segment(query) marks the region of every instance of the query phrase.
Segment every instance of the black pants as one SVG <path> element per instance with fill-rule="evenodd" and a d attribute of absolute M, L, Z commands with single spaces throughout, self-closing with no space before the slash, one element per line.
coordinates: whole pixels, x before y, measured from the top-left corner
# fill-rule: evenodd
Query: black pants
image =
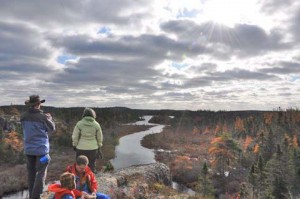
<path fill-rule="evenodd" d="M 96 173 L 96 163 L 97 153 L 97 149 L 93 150 L 83 150 L 77 149 L 76 152 L 76 157 L 81 156 L 79 155 L 83 155 L 87 156 L 88 160 L 89 160 L 89 164 L 88 165 L 93 172 Z"/>
<path fill-rule="evenodd" d="M 45 181 L 47 173 L 47 169 L 49 162 L 45 163 L 44 164 L 40 163 L 40 158 L 43 156 L 39 156 L 27 155 L 27 166 L 28 180 L 29 198 L 32 199 L 40 199 L 40 195 L 42 194 L 44 186 L 45 186 Z"/>

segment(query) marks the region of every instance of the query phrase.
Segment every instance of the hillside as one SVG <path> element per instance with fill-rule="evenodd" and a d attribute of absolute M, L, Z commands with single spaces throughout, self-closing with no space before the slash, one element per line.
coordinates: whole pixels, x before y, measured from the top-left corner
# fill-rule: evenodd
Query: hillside
<path fill-rule="evenodd" d="M 165 164 L 170 168 L 172 179 L 197 191 L 201 197 L 211 197 L 266 198 L 281 198 L 298 197 L 300 193 L 300 153 L 299 149 L 300 129 L 300 112 L 296 109 L 281 110 L 280 108 L 272 111 L 221 111 L 153 110 L 138 110 L 116 107 L 114 108 L 95 108 L 100 123 L 103 129 L 105 140 L 103 148 L 106 157 L 98 163 L 99 169 L 114 157 L 114 147 L 118 144 L 118 140 L 121 136 L 138 131 L 143 126 L 125 126 L 121 124 L 136 121 L 143 115 L 156 115 L 150 122 L 168 125 L 161 134 L 147 135 L 142 141 L 143 146 L 155 149 L 156 153 L 156 160 Z M 24 106 L 6 106 L 0 108 L 0 117 L 5 118 L 0 120 L 0 124 L 7 122 L 15 127 L 1 132 L 0 153 L 3 161 L 12 165 L 23 164 L 24 160 L 22 153 L 22 133 L 17 119 L 21 111 L 25 111 Z M 44 111 L 52 113 L 57 123 L 58 129 L 51 137 L 51 143 L 58 155 L 60 150 L 65 150 L 62 146 L 69 147 L 72 129 L 81 115 L 82 108 L 64 108 L 44 107 Z M 72 158 L 72 151 L 66 153 Z M 7 121 L 12 115 L 14 119 Z"/>

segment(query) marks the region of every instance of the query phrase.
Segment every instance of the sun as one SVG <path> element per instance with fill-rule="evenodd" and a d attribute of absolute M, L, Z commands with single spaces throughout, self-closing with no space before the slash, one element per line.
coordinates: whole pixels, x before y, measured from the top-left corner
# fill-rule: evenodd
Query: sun
<path fill-rule="evenodd" d="M 210 0 L 203 4 L 203 13 L 202 17 L 203 17 L 208 21 L 210 21 L 231 27 L 238 23 L 249 23 L 251 18 L 251 20 L 255 18 L 255 14 L 257 9 L 257 5 L 255 4 L 255 0 Z"/>

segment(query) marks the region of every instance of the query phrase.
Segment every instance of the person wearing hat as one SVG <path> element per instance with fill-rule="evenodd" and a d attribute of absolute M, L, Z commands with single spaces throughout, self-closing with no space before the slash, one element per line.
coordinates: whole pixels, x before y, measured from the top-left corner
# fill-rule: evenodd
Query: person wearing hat
<path fill-rule="evenodd" d="M 22 114 L 20 118 L 23 130 L 24 140 L 24 152 L 26 156 L 27 162 L 28 186 L 30 199 L 39 199 L 44 187 L 48 164 L 50 160 L 49 151 L 49 140 L 48 133 L 55 131 L 55 124 L 52 117 L 49 113 L 45 113 L 40 109 L 41 105 L 45 100 L 40 100 L 40 97 L 37 95 L 31 95 L 28 100 L 25 101 L 25 105 L 29 107 L 27 111 Z"/>

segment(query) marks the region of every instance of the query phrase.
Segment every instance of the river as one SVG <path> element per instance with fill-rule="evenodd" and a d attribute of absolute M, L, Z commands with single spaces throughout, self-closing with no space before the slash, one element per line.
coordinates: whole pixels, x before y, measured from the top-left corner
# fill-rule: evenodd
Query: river
<path fill-rule="evenodd" d="M 120 145 L 116 146 L 115 154 L 116 152 L 116 156 L 115 158 L 111 160 L 111 162 L 115 169 L 118 169 L 128 167 L 134 165 L 154 163 L 155 159 L 153 150 L 143 147 L 140 142 L 143 138 L 144 136 L 155 133 L 160 133 L 164 127 L 164 125 L 151 124 L 149 121 L 150 120 L 152 116 L 144 116 L 145 120 L 136 122 L 131 124 L 140 125 L 156 125 L 145 131 L 143 131 L 121 137 L 119 141 L 119 144 Z"/>
<path fill-rule="evenodd" d="M 153 116 L 143 116 L 144 120 L 131 124 L 138 125 L 149 125 L 154 126 L 147 130 L 124 136 L 119 140 L 119 144 L 116 148 L 115 153 L 116 151 L 116 157 L 110 161 L 116 170 L 117 169 L 128 167 L 134 165 L 154 163 L 155 161 L 155 155 L 154 150 L 146 148 L 141 145 L 141 141 L 144 136 L 151 134 L 163 132 L 162 131 L 165 125 L 161 125 L 157 124 L 149 123 L 149 121 Z M 194 196 L 196 192 L 178 183 L 173 181 L 172 183 L 172 187 L 180 192 L 188 193 L 190 195 Z"/>
<path fill-rule="evenodd" d="M 139 125 L 147 125 L 152 126 L 148 130 L 135 133 L 121 137 L 119 141 L 119 145 L 115 148 L 116 157 L 110 161 L 115 169 L 119 169 L 128 167 L 134 165 L 147 164 L 155 162 L 155 155 L 154 150 L 146 148 L 141 145 L 141 141 L 144 136 L 155 133 L 161 133 L 165 125 L 149 123 L 149 121 L 153 116 L 144 116 L 142 121 L 138 121 L 130 124 Z M 23 199 L 28 197 L 28 190 L 23 191 L 12 194 L 4 196 L 3 195 L 3 199 Z M 172 187 L 180 192 L 187 193 L 191 195 L 195 195 L 194 191 L 186 187 L 175 182 L 172 182 Z"/>

